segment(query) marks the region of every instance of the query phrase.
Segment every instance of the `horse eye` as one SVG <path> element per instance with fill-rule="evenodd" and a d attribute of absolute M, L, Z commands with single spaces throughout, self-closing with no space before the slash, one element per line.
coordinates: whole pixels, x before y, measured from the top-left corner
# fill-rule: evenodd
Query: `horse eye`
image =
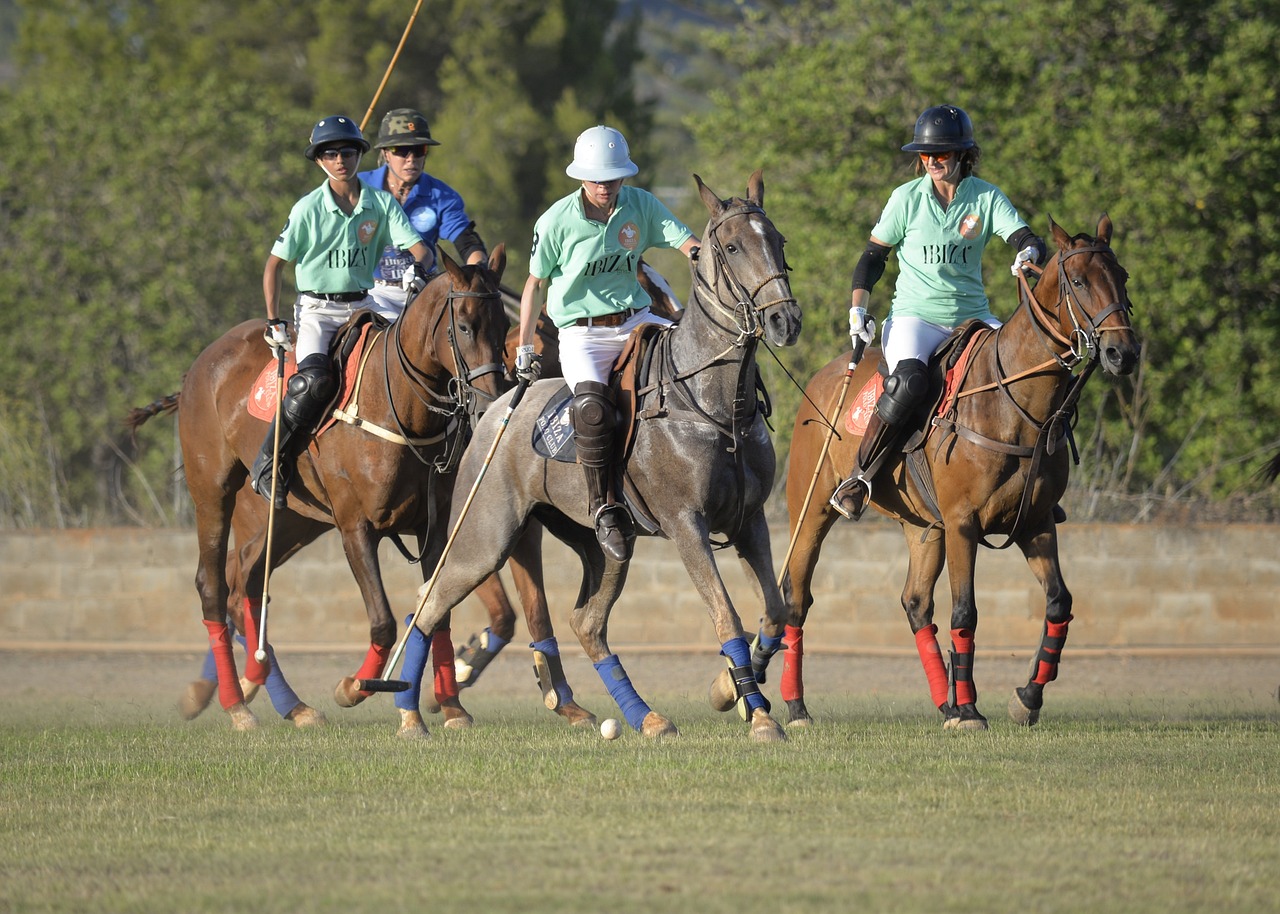
<path fill-rule="evenodd" d="M 1075 287 L 1079 288 L 1083 288 L 1085 286 L 1085 282 L 1079 278 L 1073 278 L 1072 283 Z"/>
<path fill-rule="evenodd" d="M 726 252 L 733 254 L 735 254 L 739 251 L 735 244 L 730 243 L 725 246 Z"/>

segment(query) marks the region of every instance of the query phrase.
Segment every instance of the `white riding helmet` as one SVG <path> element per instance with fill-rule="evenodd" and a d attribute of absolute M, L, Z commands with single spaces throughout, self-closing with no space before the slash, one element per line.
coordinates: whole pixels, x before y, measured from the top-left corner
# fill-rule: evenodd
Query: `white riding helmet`
<path fill-rule="evenodd" d="M 599 125 L 580 133 L 575 145 L 574 159 L 566 169 L 567 175 L 578 180 L 605 182 L 632 176 L 638 172 L 638 167 L 630 160 L 627 142 L 620 132 L 607 126 Z"/>

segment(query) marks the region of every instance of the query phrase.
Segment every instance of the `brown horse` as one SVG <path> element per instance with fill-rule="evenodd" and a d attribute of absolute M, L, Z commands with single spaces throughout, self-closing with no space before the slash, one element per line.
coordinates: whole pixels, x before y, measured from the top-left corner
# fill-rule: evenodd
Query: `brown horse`
<path fill-rule="evenodd" d="M 340 681 L 334 697 L 339 705 L 352 706 L 367 697 L 356 681 L 380 677 L 397 630 L 381 580 L 376 548 L 383 537 L 410 532 L 417 537 L 425 577 L 443 545 L 443 522 L 450 508 L 451 474 L 474 416 L 504 388 L 502 357 L 507 322 L 498 290 L 506 252 L 499 244 L 485 267 L 461 267 L 442 253 L 444 272 L 429 284 L 398 321 L 367 344 L 358 408 L 359 423 L 338 424 L 317 438 L 298 460 L 296 492 L 289 491 L 289 510 L 277 513 L 273 530 L 272 567 L 276 567 L 332 526 L 338 528 L 370 618 L 371 646 L 361 671 Z M 227 613 L 243 618 L 240 627 L 252 643 L 261 609 L 267 505 L 247 488 L 247 465 L 266 426 L 245 409 L 251 383 L 264 364 L 259 321 L 248 321 L 203 351 L 187 374 L 181 394 L 132 413 L 127 423 L 135 427 L 153 415 L 180 407 L 179 424 L 187 481 L 196 509 L 200 557 L 197 584 L 215 658 L 220 702 L 239 729 L 256 725 L 236 673 L 226 628 Z M 477 590 L 493 614 L 512 613 L 496 575 Z M 251 654 L 247 662 L 247 680 L 254 685 L 266 683 L 269 667 Z M 454 695 L 445 708 L 446 725 L 471 721 Z M 540 586 L 512 564 L 522 598 L 540 594 Z M 315 712 L 300 703 L 291 715 L 297 724 L 315 720 Z M 188 717 L 203 707 L 189 693 L 185 701 Z M 228 554 L 229 530 L 234 529 L 238 551 Z"/>
<path fill-rule="evenodd" d="M 1127 276 L 1109 245 L 1113 223 L 1104 215 L 1094 236 L 1070 236 L 1050 220 L 1056 250 L 1032 292 L 1020 281 L 1022 303 L 1004 327 L 977 331 L 955 396 L 944 396 L 922 441 L 902 461 L 892 461 L 872 479 L 871 503 L 883 514 L 901 522 L 910 555 L 902 602 L 925 670 L 933 703 L 943 712 L 945 728 L 984 729 L 987 723 L 976 707 L 977 692 L 973 682 L 973 638 L 978 619 L 973 587 L 977 548 L 995 534 L 1017 544 L 1046 594 L 1046 623 L 1027 686 L 1016 689 L 1008 710 L 1019 724 L 1034 725 L 1042 707 L 1044 685 L 1055 678 L 1073 603 L 1060 571 L 1054 510 L 1067 486 L 1070 462 L 1065 444 L 1067 426 L 1081 387 L 1099 363 L 1110 375 L 1128 375 L 1138 362 L 1139 344 L 1130 323 Z M 861 437 L 847 428 L 848 405 L 830 418 L 826 414 L 848 389 L 857 392 L 876 374 L 879 355 L 875 350 L 853 370 L 849 352 L 831 361 L 813 377 L 795 421 L 787 485 L 793 544 L 783 568 L 783 591 L 789 612 L 781 686 L 792 726 L 811 721 L 802 693 L 802 628 L 813 599 L 810 587 L 823 539 L 838 517 L 826 498 L 854 464 Z M 933 622 L 935 584 L 946 562 L 952 595 L 950 666 L 944 664 Z M 752 661 L 761 680 L 769 657 L 757 641 Z"/>

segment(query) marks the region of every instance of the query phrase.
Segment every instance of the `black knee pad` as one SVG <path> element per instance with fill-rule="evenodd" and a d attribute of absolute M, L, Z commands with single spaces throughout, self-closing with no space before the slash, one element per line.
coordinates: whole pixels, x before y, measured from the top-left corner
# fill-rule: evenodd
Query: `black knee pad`
<path fill-rule="evenodd" d="M 586 466 L 600 466 L 607 465 L 612 450 L 614 433 L 617 423 L 616 411 L 612 389 L 606 385 L 593 381 L 583 381 L 576 386 L 571 409 L 571 418 L 580 462 Z"/>
<path fill-rule="evenodd" d="M 903 422 L 927 395 L 929 386 L 928 370 L 925 364 L 917 359 L 904 359 L 898 363 L 893 372 L 885 381 L 884 391 L 877 404 L 876 408 L 881 417 L 887 424 L 897 425 Z"/>
<path fill-rule="evenodd" d="M 316 354 L 308 357 L 300 364 L 297 372 L 290 378 L 282 409 L 286 422 L 295 427 L 302 427 L 310 424 L 316 420 L 335 392 L 337 384 L 327 355 Z"/>

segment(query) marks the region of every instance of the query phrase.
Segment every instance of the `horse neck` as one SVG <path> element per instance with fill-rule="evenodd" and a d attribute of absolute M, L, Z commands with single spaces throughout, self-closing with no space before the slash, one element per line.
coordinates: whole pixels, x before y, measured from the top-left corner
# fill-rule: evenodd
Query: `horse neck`
<path fill-rule="evenodd" d="M 405 310 L 401 316 L 386 332 L 384 343 L 377 348 L 384 365 L 375 367 L 376 382 L 392 400 L 395 411 L 401 420 L 421 429 L 443 423 L 438 412 L 427 409 L 427 402 L 447 398 L 453 373 L 439 358 L 434 338 L 446 316 L 441 313 L 447 305 L 447 296 L 425 290 Z"/>
<path fill-rule="evenodd" d="M 679 323 L 672 329 L 670 347 L 672 367 L 681 387 L 697 401 L 697 405 L 709 415 L 725 418 L 732 417 L 740 390 L 744 396 L 753 396 L 756 372 L 755 356 L 758 340 L 752 337 L 740 342 L 740 333 L 732 318 L 732 309 L 723 310 L 707 298 L 709 288 L 695 281 L 686 309 Z"/>

